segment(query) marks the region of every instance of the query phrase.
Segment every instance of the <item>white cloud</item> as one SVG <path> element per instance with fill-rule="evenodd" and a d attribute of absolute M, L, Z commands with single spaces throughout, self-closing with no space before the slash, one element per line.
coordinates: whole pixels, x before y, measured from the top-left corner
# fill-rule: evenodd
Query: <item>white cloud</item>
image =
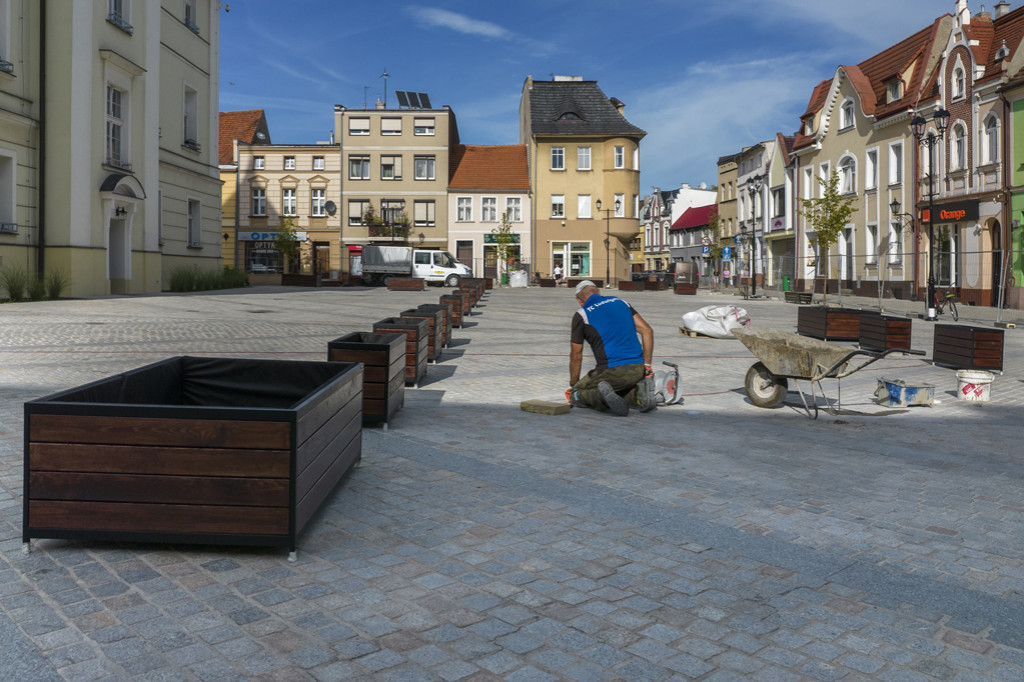
<path fill-rule="evenodd" d="M 446 28 L 462 33 L 500 39 L 512 39 L 514 34 L 498 25 L 491 22 L 472 19 L 465 15 L 441 9 L 418 6 L 408 6 L 407 11 L 424 24 Z"/>

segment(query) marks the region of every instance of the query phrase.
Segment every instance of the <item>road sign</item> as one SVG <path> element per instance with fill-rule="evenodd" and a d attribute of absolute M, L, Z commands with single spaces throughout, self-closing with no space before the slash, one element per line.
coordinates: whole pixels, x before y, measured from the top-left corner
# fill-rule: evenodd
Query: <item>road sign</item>
<path fill-rule="evenodd" d="M 702 247 L 702 256 L 706 256 L 710 255 L 710 247 L 709 245 L 705 245 L 703 246 Z"/>
<path fill-rule="evenodd" d="M 705 235 L 704 235 L 701 240 L 702 245 L 706 247 L 711 245 L 711 239 L 709 236 Z"/>
<path fill-rule="evenodd" d="M 723 247 L 722 254 L 722 261 L 731 261 L 731 255 L 732 247 L 727 246 Z"/>

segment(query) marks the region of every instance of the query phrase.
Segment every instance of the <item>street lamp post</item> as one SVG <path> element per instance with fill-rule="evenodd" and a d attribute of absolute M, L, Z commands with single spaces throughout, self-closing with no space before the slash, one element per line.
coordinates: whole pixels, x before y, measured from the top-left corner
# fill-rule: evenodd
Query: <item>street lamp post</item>
<path fill-rule="evenodd" d="M 759 194 L 762 186 L 762 177 L 758 174 L 750 180 L 747 188 L 751 198 L 751 209 L 752 219 L 751 232 L 748 238 L 747 261 L 751 285 L 750 294 L 752 298 L 756 293 L 756 274 L 754 270 L 756 266 L 754 255 L 757 243 L 756 235 L 757 223 L 756 198 Z"/>
<path fill-rule="evenodd" d="M 928 235 L 929 239 L 928 250 L 928 271 L 926 301 L 926 315 L 924 319 L 928 321 L 937 321 L 935 302 L 935 249 L 933 223 L 933 201 L 935 193 L 933 185 L 934 171 L 934 156 L 933 149 L 940 141 L 948 126 L 950 114 L 947 110 L 941 108 L 932 115 L 938 134 L 930 130 L 926 132 L 927 120 L 918 114 L 912 119 L 911 124 L 913 134 L 919 144 L 924 144 L 928 150 L 928 162 L 929 166 L 928 179 Z"/>
<path fill-rule="evenodd" d="M 610 288 L 610 216 L 613 212 L 617 213 L 622 208 L 622 201 L 616 197 L 614 204 L 614 208 L 602 209 L 602 202 L 599 197 L 596 202 L 596 210 L 605 214 L 606 222 L 606 237 L 605 241 L 606 251 L 606 271 L 605 286 Z"/>

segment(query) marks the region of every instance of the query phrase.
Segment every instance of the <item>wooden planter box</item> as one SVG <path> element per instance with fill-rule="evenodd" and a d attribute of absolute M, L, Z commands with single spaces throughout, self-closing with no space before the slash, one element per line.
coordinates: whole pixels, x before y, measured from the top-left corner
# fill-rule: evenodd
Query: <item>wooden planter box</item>
<path fill-rule="evenodd" d="M 605 282 L 601 279 L 593 278 L 588 278 L 584 277 L 582 278 L 579 277 L 575 278 L 567 278 L 567 286 L 574 289 L 577 284 L 583 281 L 589 280 L 594 283 L 596 287 L 603 288 Z"/>
<path fill-rule="evenodd" d="M 552 278 L 542 278 L 538 280 L 540 287 L 545 288 L 555 288 L 557 285 L 557 281 Z"/>
<path fill-rule="evenodd" d="M 387 289 L 391 291 L 424 291 L 426 288 L 426 281 L 421 278 L 408 278 L 388 277 L 386 281 Z"/>
<path fill-rule="evenodd" d="M 618 290 L 623 291 L 639 291 L 643 290 L 643 282 L 628 280 L 620 280 L 617 284 Z"/>
<path fill-rule="evenodd" d="M 813 295 L 809 292 L 788 291 L 784 293 L 784 299 L 786 303 L 807 304 L 811 304 L 813 300 Z"/>
<path fill-rule="evenodd" d="M 666 290 L 667 286 L 664 281 L 656 280 L 642 281 L 644 291 L 661 291 Z"/>
<path fill-rule="evenodd" d="M 461 286 L 465 287 L 469 286 L 478 288 L 478 299 L 482 297 L 490 287 L 487 286 L 487 280 L 484 278 L 469 278 L 462 280 Z"/>
<path fill-rule="evenodd" d="M 383 423 L 385 430 L 390 417 L 404 405 L 405 373 L 405 355 L 406 335 L 399 333 L 382 333 L 354 332 L 328 342 L 328 361 L 363 363 L 362 410 L 363 424 Z"/>
<path fill-rule="evenodd" d="M 441 316 L 441 323 L 442 347 L 448 347 L 452 339 L 452 305 L 449 303 L 441 303 L 437 304 L 420 304 L 417 309 L 429 312 L 440 312 Z"/>
<path fill-rule="evenodd" d="M 424 319 L 405 319 L 392 317 L 375 322 L 372 328 L 374 332 L 381 332 L 400 333 L 406 335 L 405 356 L 405 385 L 418 385 L 427 369 L 428 335 L 428 322 Z"/>
<path fill-rule="evenodd" d="M 283 546 L 295 552 L 297 536 L 348 470 L 361 458 L 362 366 L 349 363 L 186 357 L 173 358 L 25 403 L 23 539 L 27 546 L 31 538 Z"/>
<path fill-rule="evenodd" d="M 439 298 L 441 304 L 450 306 L 451 310 L 451 324 L 455 327 L 462 327 L 463 309 L 464 296 L 451 294 L 453 295 L 443 295 Z"/>
<path fill-rule="evenodd" d="M 462 307 L 463 316 L 469 316 L 471 308 L 475 305 L 474 296 L 474 290 L 463 288 L 459 288 L 454 290 L 453 295 L 462 297 L 463 301 L 463 309 Z"/>
<path fill-rule="evenodd" d="M 933 362 L 961 369 L 1002 371 L 1003 367 L 1003 349 L 1004 329 L 982 328 L 949 324 L 935 324 L 934 331 Z"/>
<path fill-rule="evenodd" d="M 898 348 L 910 349 L 911 340 L 911 320 L 907 318 L 893 317 L 865 311 L 860 318 L 859 331 L 859 344 L 861 348 L 879 351 L 883 351 Z"/>
<path fill-rule="evenodd" d="M 824 340 L 836 340 L 859 341 L 860 335 L 860 322 L 862 311 L 853 309 L 831 308 L 816 305 L 802 306 L 798 309 L 798 333 Z"/>
<path fill-rule="evenodd" d="M 688 283 L 676 282 L 673 286 L 673 290 L 675 294 L 684 295 L 696 295 L 697 291 L 697 284 L 693 283 L 694 284 Z"/>
<path fill-rule="evenodd" d="M 402 311 L 399 318 L 406 319 L 422 319 L 428 322 L 427 336 L 428 340 L 428 349 L 427 353 L 428 361 L 435 362 L 439 359 L 444 345 L 444 336 L 443 315 L 441 310 L 426 310 L 418 308 Z"/>

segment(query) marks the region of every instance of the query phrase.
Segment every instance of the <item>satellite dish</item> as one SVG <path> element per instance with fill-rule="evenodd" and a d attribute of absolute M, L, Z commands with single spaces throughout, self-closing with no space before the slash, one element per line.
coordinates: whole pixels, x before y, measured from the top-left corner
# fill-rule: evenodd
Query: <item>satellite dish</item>
<path fill-rule="evenodd" d="M 324 207 L 328 214 L 333 216 L 336 211 L 336 204 L 332 201 L 327 201 L 324 206 Z"/>
<path fill-rule="evenodd" d="M 255 135 L 257 139 L 262 140 L 266 139 L 266 135 L 262 131 L 258 131 Z"/>

